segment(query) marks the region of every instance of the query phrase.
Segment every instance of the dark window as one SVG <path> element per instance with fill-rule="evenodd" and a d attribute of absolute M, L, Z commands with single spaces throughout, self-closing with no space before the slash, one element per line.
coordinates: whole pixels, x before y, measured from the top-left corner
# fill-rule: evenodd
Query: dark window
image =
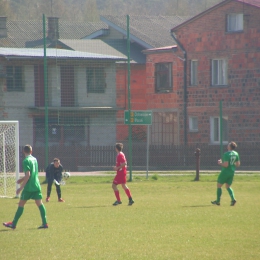
<path fill-rule="evenodd" d="M 197 85 L 197 75 L 198 61 L 196 60 L 191 60 L 191 85 Z"/>
<path fill-rule="evenodd" d="M 7 66 L 6 68 L 7 80 L 6 78 L 7 91 L 21 91 L 24 89 L 23 86 L 23 82 L 22 77 L 23 79 L 22 70 L 22 66 Z"/>
<path fill-rule="evenodd" d="M 159 64 L 155 64 L 155 91 L 158 92 L 172 92 L 172 87 L 173 89 L 172 82 L 172 63 L 157 63 Z"/>
<path fill-rule="evenodd" d="M 61 116 L 63 117 L 55 118 L 49 118 L 48 123 L 48 134 L 49 140 L 50 142 L 67 143 L 72 141 L 79 142 L 84 141 L 85 139 L 85 118 L 81 117 L 71 117 Z M 45 138 L 45 120 L 42 116 L 41 118 L 36 118 L 34 119 L 35 129 L 35 137 L 36 141 L 44 142 Z"/>
<path fill-rule="evenodd" d="M 86 69 L 87 85 L 87 92 L 90 93 L 104 93 L 106 84 L 105 83 L 105 71 L 103 67 L 99 67 L 101 68 L 88 68 Z"/>

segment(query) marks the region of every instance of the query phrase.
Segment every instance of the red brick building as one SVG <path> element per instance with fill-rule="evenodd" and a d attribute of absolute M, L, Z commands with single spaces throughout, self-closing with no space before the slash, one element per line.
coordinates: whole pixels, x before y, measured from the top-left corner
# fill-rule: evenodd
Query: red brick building
<path fill-rule="evenodd" d="M 154 119 L 162 122 L 161 128 L 165 128 L 164 139 L 160 140 L 160 144 L 196 143 L 219 144 L 221 136 L 220 131 L 220 100 L 223 104 L 222 133 L 223 142 L 226 143 L 232 139 L 241 143 L 260 142 L 260 0 L 226 0 L 181 24 L 174 27 L 171 31 L 178 44 L 170 47 L 152 49 L 145 51 L 147 58 L 146 68 L 147 82 L 146 99 L 147 109 L 152 109 L 156 115 Z"/>

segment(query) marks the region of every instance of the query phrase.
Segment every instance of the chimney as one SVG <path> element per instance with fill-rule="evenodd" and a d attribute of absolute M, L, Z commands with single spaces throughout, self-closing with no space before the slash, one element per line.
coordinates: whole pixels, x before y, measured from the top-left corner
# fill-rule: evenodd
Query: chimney
<path fill-rule="evenodd" d="M 6 38 L 7 36 L 7 28 L 6 24 L 7 20 L 7 17 L 0 17 L 0 38 Z"/>
<path fill-rule="evenodd" d="M 48 17 L 48 33 L 47 37 L 51 40 L 54 41 L 58 39 L 59 39 L 59 18 L 57 17 Z"/>

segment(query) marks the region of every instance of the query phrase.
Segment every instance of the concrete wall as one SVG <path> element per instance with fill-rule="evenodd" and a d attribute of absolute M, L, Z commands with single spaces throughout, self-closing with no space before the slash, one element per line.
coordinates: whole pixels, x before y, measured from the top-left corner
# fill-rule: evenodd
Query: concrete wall
<path fill-rule="evenodd" d="M 28 143 L 31 144 L 33 143 L 33 121 L 30 115 L 28 107 L 34 106 L 34 67 L 31 65 L 25 65 L 23 71 L 24 87 L 24 91 L 18 92 L 10 92 L 4 91 L 3 93 L 4 107 L 3 120 L 19 120 L 20 145 L 24 145 Z"/>
<path fill-rule="evenodd" d="M 61 85 L 60 78 L 60 66 L 56 66 L 52 65 L 48 67 L 48 87 L 49 93 L 48 91 L 49 97 L 49 106 L 54 107 L 60 107 L 61 105 L 61 90 L 60 83 Z"/>
<path fill-rule="evenodd" d="M 116 143 L 116 116 L 115 112 L 113 112 L 103 111 L 102 113 L 98 112 L 96 117 L 91 117 L 90 120 L 90 125 L 89 129 L 90 133 L 90 145 L 98 146 L 113 145 Z"/>
<path fill-rule="evenodd" d="M 109 64 L 105 63 L 105 77 L 106 75 L 105 82 L 106 86 L 105 91 L 104 93 L 89 93 L 87 92 L 86 75 L 86 67 L 82 67 L 76 68 L 75 73 L 75 90 L 77 103 L 76 104 L 81 107 L 91 106 L 98 107 L 107 106 L 116 107 L 116 68 L 114 63 Z"/>

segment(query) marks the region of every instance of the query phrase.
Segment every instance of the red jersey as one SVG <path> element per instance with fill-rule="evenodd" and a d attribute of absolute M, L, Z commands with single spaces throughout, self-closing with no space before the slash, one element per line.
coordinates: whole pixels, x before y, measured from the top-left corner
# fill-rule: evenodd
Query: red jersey
<path fill-rule="evenodd" d="M 123 152 L 119 152 L 117 155 L 116 160 L 116 165 L 117 167 L 121 165 L 123 163 L 127 163 L 125 156 Z M 126 174 L 126 167 L 127 169 L 126 165 L 124 166 L 118 170 L 117 169 L 117 174 Z"/>

